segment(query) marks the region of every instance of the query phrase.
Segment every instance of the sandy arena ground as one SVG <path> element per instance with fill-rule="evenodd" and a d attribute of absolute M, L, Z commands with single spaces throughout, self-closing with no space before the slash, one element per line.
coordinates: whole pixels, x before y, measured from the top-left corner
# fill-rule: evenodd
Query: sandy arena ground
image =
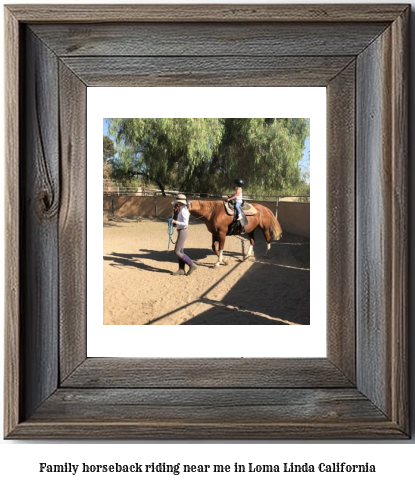
<path fill-rule="evenodd" d="M 191 223 L 185 251 L 200 267 L 190 276 L 170 276 L 178 267 L 172 243 L 168 252 L 167 221 L 144 220 L 104 221 L 104 244 L 103 255 L 104 277 L 104 324 L 120 325 L 125 324 L 202 324 L 206 325 L 227 324 L 310 324 L 310 243 L 296 236 L 286 235 L 278 242 L 273 242 L 269 259 L 264 259 L 266 245 L 260 230 L 255 231 L 256 243 L 253 258 L 242 261 L 242 248 L 247 253 L 249 244 L 248 239 L 231 236 L 226 239 L 225 250 L 228 266 L 215 267 L 216 258 L 211 249 L 211 235 L 202 222 Z M 176 230 L 172 238 L 176 241 Z"/>

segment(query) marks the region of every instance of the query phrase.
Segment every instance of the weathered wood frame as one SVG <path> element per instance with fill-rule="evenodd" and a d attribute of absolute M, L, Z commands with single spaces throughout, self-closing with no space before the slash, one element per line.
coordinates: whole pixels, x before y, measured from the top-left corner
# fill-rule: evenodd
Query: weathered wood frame
<path fill-rule="evenodd" d="M 7 285 L 6 328 L 5 435 L 8 439 L 49 438 L 188 439 L 338 439 L 343 438 L 404 439 L 409 437 L 407 330 L 407 175 L 408 117 L 407 111 L 408 5 L 179 5 L 6 6 L 6 167 Z M 86 150 L 85 125 L 87 86 L 110 85 L 124 86 L 225 85 L 238 86 L 327 86 L 328 158 L 328 230 L 327 359 L 111 359 L 86 357 L 85 184 Z"/>

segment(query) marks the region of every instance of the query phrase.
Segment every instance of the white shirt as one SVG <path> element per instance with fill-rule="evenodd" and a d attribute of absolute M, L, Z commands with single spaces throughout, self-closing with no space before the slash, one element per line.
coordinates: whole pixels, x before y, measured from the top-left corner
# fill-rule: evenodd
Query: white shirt
<path fill-rule="evenodd" d="M 243 201 L 242 194 L 242 190 L 241 188 L 239 195 L 237 196 L 236 197 L 235 201 L 237 202 L 241 202 Z M 237 192 L 236 191 L 232 194 L 235 195 L 236 195 Z"/>
<path fill-rule="evenodd" d="M 181 206 L 181 208 L 178 215 L 176 220 L 177 222 L 177 230 L 181 230 L 187 228 L 189 220 L 189 211 L 187 207 L 188 206 Z"/>

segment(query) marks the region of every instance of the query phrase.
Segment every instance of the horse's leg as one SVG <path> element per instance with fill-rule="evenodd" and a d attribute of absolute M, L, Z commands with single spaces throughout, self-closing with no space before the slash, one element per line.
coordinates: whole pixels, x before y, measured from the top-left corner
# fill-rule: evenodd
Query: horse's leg
<path fill-rule="evenodd" d="M 219 259 L 219 253 L 218 249 L 219 243 L 217 236 L 214 234 L 212 234 L 212 249 L 213 251 Z"/>
<path fill-rule="evenodd" d="M 249 233 L 250 243 L 249 247 L 248 252 L 244 259 L 248 259 L 251 255 L 255 244 L 255 240 L 254 231 L 253 231 Z"/>
<path fill-rule="evenodd" d="M 269 253 L 271 248 L 271 244 L 272 236 L 271 238 L 270 228 L 266 226 L 260 228 L 263 234 L 267 244 L 266 252 L 264 256 L 265 258 L 269 258 Z"/>
<path fill-rule="evenodd" d="M 219 245 L 219 249 L 218 260 L 215 266 L 219 266 L 222 264 L 227 265 L 227 261 L 223 258 L 223 254 L 224 246 L 226 238 L 226 233 L 222 232 L 219 232 L 218 237 Z"/>

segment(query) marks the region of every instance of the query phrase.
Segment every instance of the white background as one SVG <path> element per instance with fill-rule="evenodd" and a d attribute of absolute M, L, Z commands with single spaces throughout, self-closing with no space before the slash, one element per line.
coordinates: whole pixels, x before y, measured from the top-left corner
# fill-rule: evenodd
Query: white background
<path fill-rule="evenodd" d="M 251 486 L 255 483 L 264 487 L 290 484 L 294 486 L 348 487 L 352 484 L 359 486 L 375 483 L 385 485 L 407 484 L 411 486 L 414 482 L 413 461 L 415 457 L 414 441 L 403 442 L 352 442 L 314 443 L 310 442 L 214 443 L 201 443 L 179 442 L 161 443 L 133 442 L 129 443 L 59 442 L 36 442 L 0 441 L 0 481 L 3 485 L 56 487 L 77 486 L 90 486 L 94 483 L 105 485 L 120 483 L 125 487 L 156 486 L 167 483 L 173 486 L 211 486 L 213 482 L 221 485 L 238 483 L 243 486 Z M 299 464 L 306 463 L 335 462 L 362 463 L 367 462 L 376 464 L 377 474 L 328 474 L 319 473 L 297 474 L 206 474 L 192 474 L 175 476 L 171 474 L 133 475 L 100 475 L 42 474 L 38 473 L 40 461 L 55 464 L 69 462 L 77 464 L 86 463 L 141 463 L 148 464 L 152 462 L 207 464 L 231 464 L 235 463 L 278 464 L 292 461 Z M 413 93 L 415 80 L 414 71 L 414 41 L 412 40 L 411 94 Z M 411 101 L 411 122 L 413 127 L 415 102 Z M 0 290 L 0 304 L 3 309 L 3 290 Z M 411 189 L 415 188 L 413 171 L 411 177 Z M 415 351 L 413 335 L 411 341 L 411 351 Z M 365 3 L 387 3 L 375 1 L 366 0 Z M 0 211 L 1 225 L 4 226 L 3 215 Z M 1 360 L 0 373 L 3 378 L 3 365 Z M 1 141 L 4 146 L 4 134 L 0 133 Z M 331 0 L 322 3 L 344 3 Z M 415 242 L 412 229 L 410 242 Z M 0 249 L 4 248 L 4 240 L 1 240 Z M 415 9 L 415 1 L 411 0 L 412 8 Z M 102 0 L 93 3 L 109 3 Z M 312 3 L 302 0 L 296 3 Z M 412 14 L 412 29 L 414 26 L 414 18 Z M 3 40 L 3 32 L 0 32 L 0 39 Z M 4 345 L 0 343 L 0 354 Z M 6 3 L 19 3 L 10 0 Z M 413 229 L 413 216 L 410 223 Z M 412 372 L 415 363 L 412 359 Z M 163 3 L 175 3 L 164 0 Z M 415 400 L 412 394 L 412 406 Z M 409 302 L 414 302 L 412 295 Z M 3 45 L 0 55 L 3 56 Z M 411 155 L 414 148 L 412 142 Z M 411 269 L 411 285 L 413 273 Z"/>
<path fill-rule="evenodd" d="M 95 217 L 102 213 L 102 185 L 96 177 L 96 168 L 101 168 L 102 150 L 102 121 L 104 117 L 167 117 L 243 117 L 310 118 L 310 124 L 311 210 L 311 246 L 310 301 L 311 323 L 299 325 L 256 325 L 254 335 L 252 326 L 235 325 L 196 327 L 189 325 L 120 325 L 102 324 L 103 298 L 102 279 L 88 280 L 87 294 L 88 324 L 87 329 L 88 341 L 87 354 L 94 357 L 326 357 L 326 302 L 325 298 L 326 228 L 325 214 L 326 178 L 325 154 L 326 150 L 326 128 L 325 123 L 326 91 L 324 87 L 301 88 L 251 87 L 212 87 L 116 88 L 87 88 L 88 169 L 87 178 L 87 223 L 87 276 L 99 277 L 103 274 L 102 257 L 96 250 L 102 248 L 102 222 Z"/>

